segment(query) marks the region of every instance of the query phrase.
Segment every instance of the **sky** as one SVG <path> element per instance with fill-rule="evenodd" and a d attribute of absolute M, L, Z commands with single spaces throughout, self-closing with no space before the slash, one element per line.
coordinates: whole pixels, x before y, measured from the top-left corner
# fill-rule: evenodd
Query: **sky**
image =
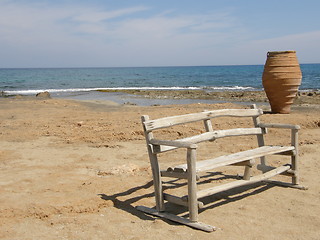
<path fill-rule="evenodd" d="M 86 0 L 0 0 L 0 68 L 63 67 L 116 67 L 171 66 L 228 65 L 242 65 L 265 64 L 267 51 L 296 50 L 299 63 L 320 63 L 320 0 L 172 0 Z"/>

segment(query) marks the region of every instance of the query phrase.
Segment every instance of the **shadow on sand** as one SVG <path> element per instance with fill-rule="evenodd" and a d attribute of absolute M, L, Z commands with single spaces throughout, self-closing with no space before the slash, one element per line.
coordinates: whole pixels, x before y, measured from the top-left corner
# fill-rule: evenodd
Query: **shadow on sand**
<path fill-rule="evenodd" d="M 127 190 L 123 192 L 115 193 L 111 195 L 101 194 L 97 194 L 104 200 L 111 200 L 116 208 L 123 210 L 143 220 L 149 220 L 154 221 L 157 217 L 145 214 L 135 208 L 137 202 L 143 199 L 154 197 L 153 186 L 153 182 L 151 180 L 145 184 Z M 226 191 L 218 193 L 208 197 L 202 198 L 201 200 L 204 204 L 204 208 L 199 209 L 199 213 L 231 203 L 241 200 L 246 197 L 255 195 L 265 191 L 273 187 L 274 185 L 261 182 L 252 185 L 239 187 Z M 199 185 L 209 183 L 215 181 L 222 181 L 228 179 L 239 179 L 239 177 L 232 175 L 227 175 L 220 172 L 215 172 L 213 173 L 209 173 L 201 178 L 202 180 L 198 182 Z M 171 213 L 185 217 L 188 217 L 188 211 L 187 207 L 181 206 L 167 202 L 165 203 L 166 211 Z M 181 187 L 186 186 L 186 182 L 181 183 L 180 180 L 163 181 L 164 186 L 163 187 L 164 191 Z M 130 195 L 136 195 L 136 192 L 143 189 L 148 190 L 148 193 L 141 195 L 130 197 Z M 163 219 L 166 223 L 173 225 L 179 225 L 169 220 Z M 125 198 L 125 200 L 120 200 L 120 198 Z M 147 206 L 151 208 L 155 206 Z"/>

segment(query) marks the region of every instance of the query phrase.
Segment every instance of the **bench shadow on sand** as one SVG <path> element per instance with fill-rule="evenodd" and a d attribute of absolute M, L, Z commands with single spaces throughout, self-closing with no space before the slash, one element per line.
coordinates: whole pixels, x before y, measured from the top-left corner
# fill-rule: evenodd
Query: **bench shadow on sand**
<path fill-rule="evenodd" d="M 143 220 L 149 220 L 153 221 L 158 217 L 151 216 L 139 211 L 134 207 L 140 204 L 134 204 L 145 198 L 152 198 L 153 205 L 154 203 L 153 181 L 150 181 L 145 184 L 127 190 L 123 192 L 115 193 L 111 195 L 103 194 L 98 194 L 101 199 L 113 202 L 114 207 L 127 212 Z M 202 198 L 201 200 L 204 204 L 204 208 L 199 209 L 199 213 L 231 203 L 241 200 L 249 196 L 252 196 L 266 191 L 275 186 L 272 184 L 268 184 L 261 182 L 246 186 L 238 187 L 233 189 L 218 193 L 208 197 Z M 212 181 L 216 181 L 228 179 L 239 179 L 239 176 L 227 175 L 221 172 L 215 172 L 213 173 L 209 173 L 197 184 L 204 184 Z M 188 217 L 188 211 L 187 207 L 181 206 L 166 202 L 165 205 L 167 211 L 174 214 L 185 217 Z M 186 183 L 181 183 L 176 180 L 164 181 L 164 190 L 172 189 L 186 185 Z M 143 189 L 148 189 L 149 193 L 132 197 L 129 196 Z M 166 222 L 173 225 L 179 225 L 169 220 L 162 219 Z M 121 200 L 118 198 L 122 198 L 126 196 L 126 200 Z M 155 206 L 147 206 L 151 208 L 155 208 Z"/>

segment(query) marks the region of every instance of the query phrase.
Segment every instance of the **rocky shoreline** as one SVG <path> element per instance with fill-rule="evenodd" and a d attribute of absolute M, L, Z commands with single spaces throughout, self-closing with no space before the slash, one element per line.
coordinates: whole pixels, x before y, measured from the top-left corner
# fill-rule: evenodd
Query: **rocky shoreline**
<path fill-rule="evenodd" d="M 139 97 L 153 99 L 200 99 L 220 101 L 241 102 L 268 102 L 267 96 L 264 91 L 220 91 L 222 92 L 199 90 L 99 90 L 99 92 L 120 92 L 125 93 Z M 299 91 L 295 100 L 293 104 L 320 104 L 320 91 Z"/>
<path fill-rule="evenodd" d="M 96 90 L 99 92 L 108 94 L 109 93 L 122 93 L 127 94 L 131 97 L 150 99 L 194 99 L 209 100 L 221 102 L 244 102 L 267 103 L 268 99 L 264 91 L 217 91 L 195 90 L 141 90 L 133 89 L 131 90 Z M 320 91 L 318 90 L 308 91 L 299 91 L 293 104 L 298 105 L 305 104 L 320 105 Z M 51 98 L 50 94 L 47 92 L 38 93 L 36 96 L 6 95 L 5 92 L 0 92 L 0 98 L 15 97 L 13 98 L 28 97 L 32 98 L 35 97 L 43 99 L 44 98 Z"/>

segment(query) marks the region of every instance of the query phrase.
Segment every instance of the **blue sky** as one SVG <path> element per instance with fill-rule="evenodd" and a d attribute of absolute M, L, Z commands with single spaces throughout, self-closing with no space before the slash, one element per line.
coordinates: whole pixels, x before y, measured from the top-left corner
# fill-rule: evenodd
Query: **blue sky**
<path fill-rule="evenodd" d="M 267 51 L 296 50 L 300 63 L 320 63 L 320 0 L 211 0 L 156 0 L 141 1 L 133 0 L 87 0 L 50 0 L 0 0 L 0 68 L 13 67 L 115 67 L 138 66 L 168 66 L 264 64 Z"/>

